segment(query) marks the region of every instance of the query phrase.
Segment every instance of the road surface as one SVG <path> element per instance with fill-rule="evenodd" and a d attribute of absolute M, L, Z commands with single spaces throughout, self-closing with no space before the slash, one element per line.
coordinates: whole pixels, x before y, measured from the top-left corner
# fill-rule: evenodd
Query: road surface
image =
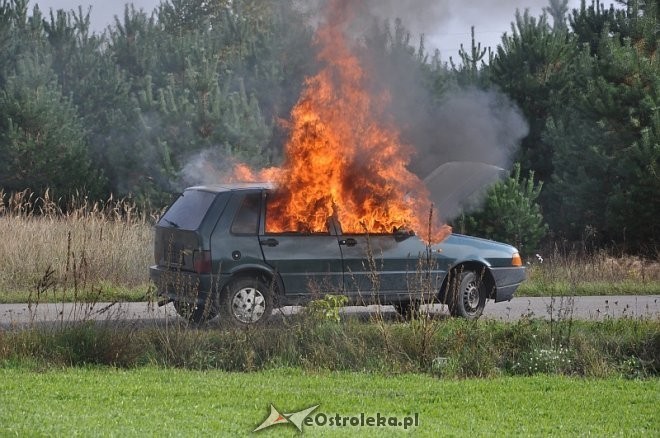
<path fill-rule="evenodd" d="M 660 294 L 650 296 L 602 296 L 580 297 L 516 297 L 511 302 L 495 303 L 489 300 L 484 311 L 484 318 L 505 321 L 516 321 L 525 316 L 544 319 L 565 319 L 570 318 L 582 320 L 600 321 L 612 318 L 645 318 L 660 319 Z M 135 321 L 149 322 L 176 321 L 178 318 L 171 303 L 162 307 L 144 302 L 138 303 L 97 303 L 93 306 L 77 304 L 41 304 L 37 306 L 24 304 L 0 304 L 0 326 L 4 328 L 22 326 L 33 323 L 54 322 L 64 322 L 88 320 Z M 396 314 L 391 306 L 351 306 L 342 310 L 343 314 L 367 317 L 379 311 L 388 318 L 394 318 Z M 292 306 L 274 310 L 277 315 L 291 315 L 300 309 Z M 447 308 L 441 305 L 434 305 L 431 310 L 434 314 L 447 315 Z"/>

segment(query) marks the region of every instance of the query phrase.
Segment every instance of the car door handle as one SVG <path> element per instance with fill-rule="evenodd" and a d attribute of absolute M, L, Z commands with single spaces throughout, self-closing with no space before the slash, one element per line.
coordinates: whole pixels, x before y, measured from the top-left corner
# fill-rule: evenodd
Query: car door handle
<path fill-rule="evenodd" d="M 260 242 L 263 246 L 264 245 L 271 247 L 275 247 L 279 244 L 278 240 L 277 240 L 273 238 L 268 238 L 270 239 L 260 240 Z"/>
<path fill-rule="evenodd" d="M 352 238 L 347 238 L 349 239 L 343 239 L 339 241 L 340 246 L 341 245 L 345 245 L 351 247 L 356 245 L 357 243 L 357 241 L 356 240 Z"/>

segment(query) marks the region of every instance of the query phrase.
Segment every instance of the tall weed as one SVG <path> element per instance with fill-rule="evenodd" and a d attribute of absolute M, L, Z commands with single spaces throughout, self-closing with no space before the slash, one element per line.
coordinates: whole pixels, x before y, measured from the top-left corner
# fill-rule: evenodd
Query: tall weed
<path fill-rule="evenodd" d="M 0 240 L 0 263 L 4 267 L 0 272 L 0 301 L 12 301 L 11 296 L 22 296 L 44 280 L 60 284 L 81 280 L 87 285 L 93 284 L 105 292 L 133 288 L 146 289 L 148 284 L 147 266 L 153 257 L 153 250 L 151 224 L 152 218 L 140 212 L 131 200 L 110 198 L 104 202 L 91 202 L 84 196 L 75 195 L 66 199 L 53 199 L 49 191 L 39 196 L 27 191 L 11 194 L 0 191 L 0 225 L 4 238 Z M 84 276 L 77 275 L 74 271 L 84 272 Z"/>

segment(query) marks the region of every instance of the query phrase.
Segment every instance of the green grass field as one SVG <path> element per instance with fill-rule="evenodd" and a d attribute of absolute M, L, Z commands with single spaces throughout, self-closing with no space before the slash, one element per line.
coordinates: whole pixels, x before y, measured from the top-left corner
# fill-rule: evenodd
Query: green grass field
<path fill-rule="evenodd" d="M 603 379 L 599 380 L 545 376 L 489 379 L 441 380 L 422 375 L 412 374 L 394 376 L 362 373 L 312 373 L 289 369 L 282 369 L 251 373 L 202 372 L 148 367 L 126 371 L 106 368 L 71 368 L 43 371 L 21 368 L 0 367 L 0 435 L 34 436 L 109 435 L 122 436 L 183 435 L 246 436 L 268 416 L 271 403 L 282 412 L 290 413 L 320 404 L 312 414 L 351 416 L 362 414 L 404 417 L 418 413 L 419 425 L 406 431 L 401 427 L 337 427 L 303 426 L 306 435 L 349 435 L 392 436 L 410 432 L 423 436 L 456 435 L 562 435 L 589 434 L 600 436 L 620 434 L 657 436 L 660 432 L 660 417 L 656 414 L 660 401 L 660 379 L 640 380 Z M 267 436 L 298 436 L 298 431 L 291 425 L 277 425 L 258 433 Z"/>

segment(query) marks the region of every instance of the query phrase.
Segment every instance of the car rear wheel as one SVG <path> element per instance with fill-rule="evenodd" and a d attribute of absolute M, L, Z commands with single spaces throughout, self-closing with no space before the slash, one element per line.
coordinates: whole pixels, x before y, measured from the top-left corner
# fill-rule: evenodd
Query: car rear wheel
<path fill-rule="evenodd" d="M 476 319 L 480 317 L 483 312 L 486 301 L 486 293 L 481 273 L 469 270 L 455 272 L 450 282 L 450 286 L 448 290 L 449 295 L 447 301 L 451 315 L 461 317 L 468 319 Z"/>
<path fill-rule="evenodd" d="M 217 316 L 217 312 L 210 307 L 208 308 L 205 306 L 182 301 L 174 301 L 173 304 L 178 315 L 192 323 L 199 324 L 203 323 Z"/>
<path fill-rule="evenodd" d="M 241 278 L 234 281 L 227 286 L 220 295 L 219 303 L 222 320 L 230 324 L 243 325 L 259 324 L 264 322 L 271 316 L 273 308 L 273 296 L 272 289 L 263 280 L 256 278 Z"/>

